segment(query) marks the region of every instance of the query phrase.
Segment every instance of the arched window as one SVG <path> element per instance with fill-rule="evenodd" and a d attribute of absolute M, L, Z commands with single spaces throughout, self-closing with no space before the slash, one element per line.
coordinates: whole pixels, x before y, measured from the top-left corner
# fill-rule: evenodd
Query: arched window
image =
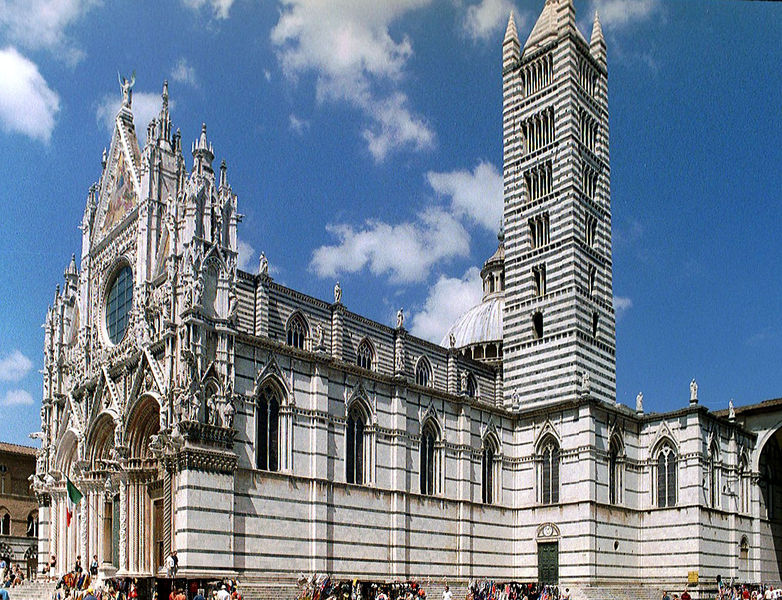
<path fill-rule="evenodd" d="M 346 424 L 346 480 L 348 483 L 365 484 L 364 438 L 366 423 L 365 417 L 360 409 L 355 405 L 349 412 Z"/>
<path fill-rule="evenodd" d="M 559 502 L 559 464 L 560 450 L 557 440 L 552 436 L 548 436 L 540 446 L 539 456 L 540 474 L 539 472 L 540 500 L 543 504 L 554 504 Z"/>
<path fill-rule="evenodd" d="M 422 356 L 418 360 L 415 373 L 416 377 L 416 385 L 427 387 L 432 384 L 432 371 L 431 366 L 427 358 Z"/>
<path fill-rule="evenodd" d="M 308 330 L 307 325 L 301 313 L 295 312 L 290 318 L 286 327 L 287 337 L 287 344 L 295 348 L 304 349 Z"/>
<path fill-rule="evenodd" d="M 482 496 L 482 502 L 486 504 L 492 504 L 499 499 L 498 486 L 500 483 L 500 462 L 497 457 L 498 447 L 496 440 L 492 434 L 484 439 L 484 444 L 482 454 L 482 478 L 481 482 Z"/>
<path fill-rule="evenodd" d="M 609 452 L 609 502 L 612 504 L 618 504 L 622 502 L 623 480 L 623 465 L 621 459 L 621 443 L 615 436 L 611 441 Z"/>
<path fill-rule="evenodd" d="M 677 456 L 675 451 L 671 444 L 666 442 L 660 447 L 657 457 L 657 505 L 660 507 L 671 507 L 676 505 L 677 497 Z"/>
<path fill-rule="evenodd" d="M 37 511 L 33 511 L 28 515 L 27 522 L 27 526 L 26 533 L 27 537 L 36 538 L 38 537 L 38 520 Z"/>
<path fill-rule="evenodd" d="M 373 364 L 374 352 L 370 342 L 365 338 L 359 345 L 357 351 L 357 364 L 358 366 L 368 370 L 372 370 Z"/>
<path fill-rule="evenodd" d="M 748 463 L 746 455 L 742 455 L 739 466 L 738 473 L 738 509 L 740 513 L 749 513 L 750 501 L 750 481 Z"/>
<path fill-rule="evenodd" d="M 468 397 L 473 398 L 477 397 L 478 393 L 478 387 L 477 382 L 473 374 L 469 373 L 467 376 L 466 389 L 466 393 Z"/>
<path fill-rule="evenodd" d="M 437 432 L 433 424 L 429 422 L 424 427 L 422 432 L 420 448 L 420 490 L 422 494 L 433 495 L 436 493 L 436 457 L 436 445 L 438 437 Z"/>
<path fill-rule="evenodd" d="M 9 512 L 4 512 L 0 520 L 0 535 L 10 535 L 10 530 L 11 518 Z"/>
<path fill-rule="evenodd" d="M 718 449 L 715 441 L 712 445 L 709 451 L 708 458 L 708 498 L 709 506 L 713 508 L 720 508 L 720 487 L 718 463 Z"/>
<path fill-rule="evenodd" d="M 256 465 L 258 469 L 269 471 L 279 471 L 279 420 L 280 396 L 275 387 L 268 383 L 261 390 L 256 402 Z"/>

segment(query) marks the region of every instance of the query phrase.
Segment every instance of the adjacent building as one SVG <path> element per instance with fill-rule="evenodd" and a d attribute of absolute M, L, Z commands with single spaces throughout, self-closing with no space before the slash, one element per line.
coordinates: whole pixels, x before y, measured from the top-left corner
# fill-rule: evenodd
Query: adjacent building
<path fill-rule="evenodd" d="M 326 572 L 338 577 L 380 580 L 424 578 L 460 586 L 470 579 L 558 582 L 585 593 L 586 587 L 714 585 L 715 576 L 780 583 L 782 505 L 780 434 L 782 411 L 778 401 L 715 414 L 698 403 L 697 382 L 683 382 L 682 408 L 668 413 L 646 412 L 641 394 L 632 408 L 616 399 L 606 44 L 596 15 L 589 41 L 577 27 L 572 0 L 549 0 L 523 44 L 511 14 L 502 48 L 505 218 L 497 249 L 482 268 L 484 300 L 457 321 L 439 345 L 414 337 L 406 330 L 402 313 L 393 328 L 353 313 L 338 284 L 329 300 L 314 298 L 273 281 L 264 257 L 254 274 L 237 269 L 238 196 L 230 184 L 225 160 L 217 166 L 205 125 L 191 148 L 192 162 L 185 161 L 182 137 L 171 123 L 167 85 L 142 149 L 137 141 L 128 81 L 99 179 L 87 194 L 80 259 L 72 258 L 46 318 L 42 431 L 34 487 L 40 504 L 39 555 L 56 554 L 60 566 L 97 553 L 103 576 L 160 577 L 164 556 L 177 549 L 182 577 L 239 576 L 247 587 L 292 583 L 299 572 Z M 66 478 L 85 495 L 68 525 Z"/>
<path fill-rule="evenodd" d="M 36 448 L 0 442 L 0 559 L 8 564 L 21 565 L 29 576 L 36 573 L 38 556 L 38 503 L 30 487 L 30 480 L 34 475 L 36 467 Z"/>

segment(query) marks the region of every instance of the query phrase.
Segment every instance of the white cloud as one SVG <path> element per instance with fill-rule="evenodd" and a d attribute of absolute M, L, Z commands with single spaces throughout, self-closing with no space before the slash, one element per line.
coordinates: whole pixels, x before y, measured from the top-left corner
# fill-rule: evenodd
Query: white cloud
<path fill-rule="evenodd" d="M 256 252 L 253 246 L 240 238 L 238 241 L 238 255 L 237 264 L 238 268 L 246 272 L 255 273 L 257 270 L 257 265 L 254 264 L 256 257 Z"/>
<path fill-rule="evenodd" d="M 183 0 L 183 3 L 190 8 L 199 11 L 207 5 L 211 9 L 216 19 L 224 19 L 228 18 L 230 9 L 233 4 L 234 0 Z"/>
<path fill-rule="evenodd" d="M 463 24 L 464 29 L 468 36 L 474 40 L 487 40 L 491 35 L 500 30 L 506 25 L 513 5 L 509 0 L 482 0 L 477 4 L 468 5 Z M 515 24 L 523 29 L 524 23 L 517 19 Z"/>
<path fill-rule="evenodd" d="M 9 46 L 0 51 L 0 125 L 5 131 L 20 133 L 48 143 L 55 124 L 55 118 L 60 109 L 60 100 L 58 94 L 51 89 L 39 71 L 37 65 L 23 56 L 14 48 Z"/>
<path fill-rule="evenodd" d="M 33 364 L 32 361 L 17 349 L 0 359 L 0 381 L 13 382 L 17 382 L 24 378 L 32 368 Z"/>
<path fill-rule="evenodd" d="M 408 12 L 427 4 L 432 0 L 401 0 L 375 3 L 364 0 L 335 0 L 329 3 L 304 0 L 284 0 L 281 15 L 271 34 L 271 41 L 277 48 L 277 54 L 285 76 L 294 81 L 303 73 L 315 72 L 317 76 L 316 93 L 318 101 L 346 102 L 362 112 L 366 119 L 362 134 L 375 160 L 382 161 L 390 152 L 405 148 L 420 150 L 431 147 L 436 136 L 425 120 L 410 108 L 408 96 L 399 89 L 406 65 L 413 52 L 409 38 L 403 35 L 392 38 L 389 28 Z"/>
<path fill-rule="evenodd" d="M 34 403 L 32 396 L 25 390 L 21 389 L 15 389 L 11 390 L 8 390 L 0 401 L 0 405 L 7 406 L 28 406 Z"/>
<path fill-rule="evenodd" d="M 616 319 L 619 320 L 633 305 L 632 298 L 626 297 L 614 296 L 613 301 L 616 315 Z"/>
<path fill-rule="evenodd" d="M 289 114 L 289 129 L 298 135 L 303 135 L 309 128 L 310 124 L 308 120 L 298 118 L 295 114 Z"/>
<path fill-rule="evenodd" d="M 472 172 L 464 170 L 459 170 L 448 172 L 437 172 L 429 171 L 426 176 L 430 185 L 436 193 L 451 197 L 451 208 L 454 214 L 467 217 L 490 231 L 495 231 L 500 227 L 503 210 L 503 182 L 502 175 L 493 164 L 481 160 Z"/>
<path fill-rule="evenodd" d="M 133 91 L 131 108 L 133 113 L 136 132 L 139 142 L 142 148 L 146 140 L 146 128 L 153 118 L 157 118 L 162 106 L 162 101 L 159 93 Z M 120 109 L 122 100 L 119 93 L 106 94 L 100 101 L 96 113 L 97 122 L 103 125 L 109 132 L 113 131 L 116 116 Z M 169 106 L 173 109 L 174 101 L 169 101 Z"/>
<path fill-rule="evenodd" d="M 362 229 L 357 230 L 349 225 L 328 225 L 326 229 L 340 240 L 337 245 L 319 247 L 314 251 L 310 266 L 319 277 L 334 277 L 341 273 L 355 273 L 366 267 L 375 275 L 388 275 L 392 281 L 406 283 L 423 281 L 428 275 L 432 267 L 440 261 L 468 255 L 470 237 L 460 222 L 450 214 L 440 209 L 429 209 L 415 221 L 394 225 L 378 221 L 367 221 Z"/>
<path fill-rule="evenodd" d="M 655 14 L 662 6 L 661 0 L 592 0 L 592 12 L 597 9 L 602 26 L 614 30 L 646 20 Z"/>
<path fill-rule="evenodd" d="M 45 49 L 53 52 L 55 57 L 71 64 L 75 64 L 84 57 L 84 52 L 75 46 L 72 41 L 66 34 L 66 29 L 81 18 L 91 8 L 99 4 L 98 0 L 4 0 L 0 5 L 0 30 L 9 41 L 33 50 Z"/>
<path fill-rule="evenodd" d="M 477 267 L 472 267 L 460 278 L 450 278 L 442 275 L 430 290 L 422 310 L 412 315 L 410 331 L 414 335 L 426 339 L 439 344 L 450 326 L 465 312 L 480 302 L 482 297 L 482 289 L 480 272 Z"/>
<path fill-rule="evenodd" d="M 270 70 L 266 69 L 263 72 L 265 78 L 267 82 L 271 81 L 271 74 Z"/>
<path fill-rule="evenodd" d="M 172 79 L 176 82 L 189 85 L 194 87 L 197 86 L 197 79 L 195 70 L 184 57 L 178 60 L 171 74 Z"/>

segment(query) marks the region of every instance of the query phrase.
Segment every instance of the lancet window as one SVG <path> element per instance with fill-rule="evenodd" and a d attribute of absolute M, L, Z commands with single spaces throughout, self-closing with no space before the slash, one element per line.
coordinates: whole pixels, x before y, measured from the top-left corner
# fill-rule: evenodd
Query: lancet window
<path fill-rule="evenodd" d="M 302 315 L 298 312 L 293 314 L 289 320 L 286 328 L 287 338 L 287 344 L 295 348 L 304 349 L 308 330 L 307 325 Z"/>
<path fill-rule="evenodd" d="M 546 293 L 546 268 L 545 263 L 532 267 L 533 285 L 534 295 L 537 297 L 543 297 Z"/>
<path fill-rule="evenodd" d="M 528 194 L 528 200 L 533 202 L 552 192 L 553 179 L 552 174 L 552 166 L 550 160 L 546 162 L 529 169 L 524 176 Z"/>
<path fill-rule="evenodd" d="M 555 138 L 555 126 L 554 109 L 550 107 L 532 116 L 524 121 L 521 125 L 522 134 L 525 141 L 525 154 L 534 152 L 554 142 Z"/>
<path fill-rule="evenodd" d="M 658 450 L 656 463 L 657 489 L 657 505 L 660 507 L 671 507 L 676 505 L 677 499 L 677 457 L 676 452 L 670 443 L 666 442 Z"/>
<path fill-rule="evenodd" d="M 416 377 L 416 385 L 427 387 L 432 385 L 432 368 L 427 358 L 422 356 L 419 359 L 416 365 L 415 377 Z"/>
<path fill-rule="evenodd" d="M 591 214 L 587 214 L 585 222 L 585 240 L 586 244 L 590 247 L 595 247 L 597 240 L 597 234 L 598 220 L 595 216 Z"/>
<path fill-rule="evenodd" d="M 623 462 L 621 458 L 622 448 L 620 441 L 616 438 L 612 438 L 609 450 L 609 502 L 612 504 L 619 504 L 622 502 L 623 482 Z"/>
<path fill-rule="evenodd" d="M 587 165 L 584 165 L 582 172 L 582 191 L 587 198 L 595 202 L 598 183 L 598 175 L 595 170 Z"/>
<path fill-rule="evenodd" d="M 550 240 L 549 231 L 549 215 L 547 211 L 529 219 L 530 238 L 531 248 L 534 249 L 539 248 L 548 244 Z"/>
<path fill-rule="evenodd" d="M 539 468 L 538 480 L 539 484 L 539 494 L 540 502 L 544 504 L 555 504 L 559 502 L 559 481 L 560 451 L 558 442 L 553 436 L 549 435 L 540 445 L 538 460 Z"/>
<path fill-rule="evenodd" d="M 597 144 L 598 132 L 598 124 L 596 120 L 584 110 L 580 110 L 579 113 L 579 117 L 580 139 L 583 145 L 592 152 L 595 153 Z"/>
<path fill-rule="evenodd" d="M 529 63 L 522 69 L 521 76 L 521 80 L 525 97 L 542 89 L 548 85 L 553 81 L 553 58 L 550 53 Z"/>
<path fill-rule="evenodd" d="M 256 467 L 261 470 L 272 471 L 279 471 L 279 450 L 280 446 L 279 433 L 279 413 L 281 401 L 281 397 L 275 386 L 267 383 L 261 390 L 256 401 Z"/>
<path fill-rule="evenodd" d="M 427 422 L 422 431 L 420 447 L 420 490 L 423 495 L 434 495 L 437 491 L 436 486 L 439 476 L 438 470 L 439 466 L 437 447 L 436 449 L 439 436 L 435 427 L 431 422 Z"/>
<path fill-rule="evenodd" d="M 365 439 L 366 419 L 363 413 L 358 406 L 353 406 L 349 412 L 346 422 L 346 480 L 348 483 L 365 484 L 365 451 L 364 453 Z"/>
<path fill-rule="evenodd" d="M 499 498 L 500 473 L 501 463 L 498 457 L 498 445 L 492 433 L 485 438 L 481 456 L 482 470 L 481 488 L 482 496 L 482 502 L 486 504 L 494 504 Z"/>
<path fill-rule="evenodd" d="M 368 370 L 372 370 L 374 359 L 374 351 L 369 341 L 365 339 L 359 345 L 357 352 L 357 364 L 358 366 Z"/>
<path fill-rule="evenodd" d="M 589 64 L 587 60 L 583 58 L 579 58 L 578 63 L 578 78 L 579 84 L 582 88 L 589 96 L 594 97 L 597 89 L 598 74 L 594 68 Z"/>

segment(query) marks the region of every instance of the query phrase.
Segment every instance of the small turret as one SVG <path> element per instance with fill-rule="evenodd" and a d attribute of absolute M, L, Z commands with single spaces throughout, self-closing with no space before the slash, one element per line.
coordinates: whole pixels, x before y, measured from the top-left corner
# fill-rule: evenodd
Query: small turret
<path fill-rule="evenodd" d="M 226 161 L 223 159 L 220 166 L 219 187 L 223 188 L 227 186 L 227 168 Z"/>
<path fill-rule="evenodd" d="M 595 11 L 594 19 L 590 44 L 590 50 L 593 57 L 602 64 L 605 65 L 607 59 L 606 44 L 599 18 L 598 12 Z"/>
<path fill-rule="evenodd" d="M 513 10 L 511 10 L 509 18 L 503 43 L 503 70 L 509 67 L 514 63 L 520 59 L 520 44 L 516 27 Z"/>
<path fill-rule="evenodd" d="M 171 132 L 171 123 L 169 109 L 169 102 L 168 81 L 164 79 L 162 92 L 161 96 L 162 100 L 162 105 L 158 120 L 160 126 L 158 132 L 160 141 L 161 140 L 169 141 Z"/>
<path fill-rule="evenodd" d="M 194 171 L 200 174 L 205 171 L 212 173 L 212 162 L 214 159 L 214 154 L 212 146 L 207 140 L 206 124 L 202 122 L 202 130 L 199 139 L 192 146 L 192 154 L 194 158 Z"/>

